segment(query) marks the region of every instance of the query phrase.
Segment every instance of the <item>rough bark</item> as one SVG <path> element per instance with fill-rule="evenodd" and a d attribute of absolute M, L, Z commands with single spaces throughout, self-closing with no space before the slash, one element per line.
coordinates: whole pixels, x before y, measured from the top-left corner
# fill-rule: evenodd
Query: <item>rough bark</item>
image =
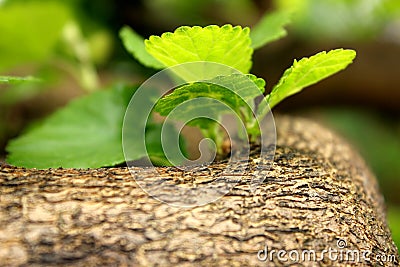
<path fill-rule="evenodd" d="M 376 180 L 356 153 L 346 144 L 327 130 L 307 120 L 284 117 L 277 120 L 278 142 L 274 163 L 268 171 L 262 173 L 266 179 L 254 194 L 250 191 L 248 177 L 242 177 L 240 182 L 226 195 L 214 202 L 200 207 L 186 208 L 173 207 L 154 199 L 141 190 L 127 168 L 110 168 L 85 170 L 67 169 L 31 170 L 0 165 L 0 266 L 212 266 L 290 266 L 344 266 L 354 264 L 342 255 L 342 260 L 320 255 L 324 249 L 338 249 L 338 240 L 344 240 L 348 244 L 342 250 L 372 251 L 369 260 L 355 264 L 360 266 L 398 266 L 398 255 L 386 223 L 383 199 L 379 192 Z M 315 251 L 319 261 L 283 262 L 275 255 L 272 262 L 259 260 L 256 253 L 266 247 L 270 250 L 297 250 L 300 254 L 307 249 Z M 216 164 L 198 173 L 184 173 L 192 182 L 206 183 L 222 164 Z M 149 177 L 154 183 L 182 179 L 183 173 L 172 168 L 161 168 L 159 177 Z M 147 176 L 147 169 L 135 168 L 135 175 Z M 395 256 L 388 263 L 375 255 Z M 183 195 L 177 198 L 191 197 Z"/>

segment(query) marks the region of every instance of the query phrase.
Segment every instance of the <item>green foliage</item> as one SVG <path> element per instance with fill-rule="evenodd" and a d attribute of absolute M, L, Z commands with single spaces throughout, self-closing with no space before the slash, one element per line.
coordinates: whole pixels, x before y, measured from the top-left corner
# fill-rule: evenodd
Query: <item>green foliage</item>
<path fill-rule="evenodd" d="M 122 123 L 127 106 L 136 88 L 128 87 L 116 87 L 109 90 L 99 91 L 71 102 L 68 106 L 56 112 L 40 124 L 32 128 L 18 138 L 10 142 L 7 148 L 9 154 L 7 161 L 13 165 L 39 169 L 60 167 L 87 168 L 92 168 L 115 165 L 125 162 L 121 144 L 122 132 Z M 159 132 L 158 126 L 154 126 L 151 122 L 148 126 L 149 139 L 147 138 L 150 149 L 150 157 L 156 158 L 160 161 L 166 162 L 162 157 L 162 149 L 159 145 L 159 135 L 152 134 L 152 130 Z M 135 151 L 129 160 L 136 160 L 146 155 L 146 151 Z M 131 140 L 133 145 L 138 144 L 141 140 Z M 141 128 L 138 124 L 134 126 Z"/>
<path fill-rule="evenodd" d="M 252 46 L 255 50 L 271 42 L 286 36 L 287 32 L 283 27 L 290 23 L 291 16 L 291 12 L 284 10 L 285 11 L 280 11 L 272 13 L 267 13 L 253 29 L 251 30 L 250 37 L 252 41 Z"/>
<path fill-rule="evenodd" d="M 252 33 L 248 27 L 225 25 L 221 27 L 213 25 L 202 27 L 180 27 L 172 33 L 168 32 L 145 40 L 132 30 L 126 27 L 121 30 L 120 35 L 126 48 L 135 58 L 146 66 L 154 68 L 171 67 L 190 62 L 210 62 L 223 64 L 230 71 L 223 73 L 208 69 L 204 63 L 203 76 L 193 76 L 184 69 L 175 69 L 175 73 L 188 82 L 159 100 L 154 109 L 162 115 L 170 115 L 174 118 L 200 127 L 205 136 L 213 139 L 217 145 L 217 151 L 221 151 L 223 133 L 217 123 L 226 112 L 233 112 L 244 124 L 251 139 L 259 134 L 257 119 L 261 118 L 252 113 L 255 108 L 255 98 L 264 94 L 265 81 L 249 73 L 252 63 L 251 58 L 254 49 L 285 35 L 284 26 L 289 22 L 289 12 L 278 12 L 265 16 Z M 128 104 L 135 89 L 126 87 L 117 87 L 110 90 L 99 91 L 74 101 L 22 135 L 9 143 L 7 149 L 10 153 L 7 159 L 10 163 L 18 166 L 42 168 L 59 167 L 69 167 L 82 168 L 108 166 L 139 159 L 147 155 L 154 163 L 163 164 L 177 163 L 178 157 L 167 160 L 160 139 L 161 125 L 153 121 L 147 122 L 143 118 L 145 110 L 139 109 L 127 115 L 130 125 L 122 125 Z M 328 52 L 322 52 L 312 57 L 297 61 L 288 69 L 269 95 L 261 100 L 262 111 L 266 111 L 268 102 L 272 108 L 285 98 L 300 91 L 305 87 L 315 83 L 345 68 L 355 58 L 355 51 L 338 49 Z M 124 156 L 122 149 L 122 134 L 126 134 L 130 137 L 126 142 L 131 151 Z M 177 134 L 172 126 L 167 124 L 164 128 L 171 138 Z M 148 105 L 152 105 L 153 92 L 148 91 Z M 181 149 L 176 147 L 177 151 L 168 151 L 169 155 L 178 155 Z M 146 137 L 139 129 L 146 129 Z M 80 61 L 85 62 L 83 54 Z"/>
<path fill-rule="evenodd" d="M 283 11 L 277 11 L 279 12 L 267 13 L 251 31 L 247 27 L 243 29 L 239 26 L 234 27 L 227 25 L 220 27 L 213 25 L 202 28 L 198 26 L 190 27 L 184 26 L 177 29 L 172 33 L 168 32 L 160 36 L 152 36 L 143 43 L 144 39 L 133 30 L 126 26 L 121 29 L 120 36 L 127 51 L 131 53 L 135 59 L 145 66 L 157 69 L 173 66 L 182 63 L 201 61 L 215 62 L 227 65 L 244 73 L 248 73 L 251 67 L 251 57 L 253 50 L 261 47 L 286 35 L 286 30 L 283 28 L 290 22 L 291 12 Z"/>
<path fill-rule="evenodd" d="M 190 99 L 195 99 L 201 97 L 207 97 L 221 101 L 229 106 L 234 110 L 239 112 L 240 108 L 247 104 L 252 105 L 254 98 L 260 95 L 264 92 L 265 81 L 264 80 L 253 75 L 247 75 L 233 74 L 229 76 L 220 76 L 208 81 L 189 83 L 175 89 L 172 93 L 165 96 L 157 102 L 155 110 L 164 116 L 169 114 L 175 107 L 181 103 Z M 205 107 L 205 109 L 214 109 L 211 107 Z"/>
<path fill-rule="evenodd" d="M 198 114 L 208 113 L 206 114 L 214 119 L 199 119 L 191 121 L 189 125 L 195 125 L 201 128 L 205 136 L 214 140 L 218 146 L 221 132 L 216 134 L 216 124 L 214 120 L 219 121 L 221 114 L 229 112 L 229 108 L 239 114 L 247 129 L 249 134 L 259 134 L 254 117 L 250 108 L 254 99 L 261 92 L 257 90 L 257 95 L 250 95 L 250 101 L 244 97 L 243 92 L 251 92 L 248 87 L 234 81 L 234 75 L 224 76 L 224 80 L 232 80 L 231 84 L 218 85 L 214 83 L 200 82 L 190 83 L 177 89 L 172 93 L 166 96 L 157 103 L 156 110 L 162 115 L 168 115 L 174 108 L 191 99 L 208 97 L 210 100 L 203 100 L 187 105 L 174 115 L 178 120 L 186 121 Z M 284 99 L 321 80 L 328 77 L 345 68 L 352 62 L 356 54 L 353 50 L 336 49 L 329 52 L 321 52 L 309 58 L 305 58 L 299 61 L 295 61 L 292 67 L 286 70 L 279 82 L 265 99 L 267 101 L 261 101 L 258 113 L 261 117 L 269 110 L 268 105 L 272 108 Z M 210 37 L 214 33 L 226 27 L 208 27 L 203 28 L 199 27 L 181 27 L 173 33 L 166 33 L 159 37 L 153 36 L 146 43 L 147 51 L 167 66 L 173 66 L 183 63 L 208 60 L 209 50 L 214 50 L 212 46 L 205 47 L 204 43 L 208 44 L 212 43 Z M 265 16 L 258 26 L 255 35 L 250 34 L 255 40 L 256 48 L 285 34 L 283 27 L 289 20 L 290 12 L 280 12 Z M 223 59 L 229 62 L 231 56 L 234 60 L 234 54 L 228 53 Z M 231 33 L 231 37 L 225 36 L 223 40 L 235 39 L 236 34 Z M 211 57 L 213 62 L 223 62 L 219 57 Z M 232 46 L 244 48 L 243 41 Z M 266 34 L 265 38 L 260 37 L 263 30 Z M 214 100 L 220 101 L 228 105 L 224 106 Z M 243 99 L 238 100 L 236 93 Z M 230 31 L 235 28 L 228 25 Z M 227 66 L 236 67 L 232 64 Z M 266 86 L 263 82 L 261 87 Z"/>
<path fill-rule="evenodd" d="M 190 121 L 191 118 L 196 118 L 200 115 L 212 118 L 216 121 L 221 121 L 222 115 L 233 112 L 240 115 L 240 119 L 247 125 L 252 124 L 254 120 L 251 108 L 255 106 L 253 100 L 264 92 L 265 81 L 253 75 L 232 74 L 228 76 L 220 76 L 208 81 L 190 83 L 177 88 L 170 94 L 164 97 L 158 101 L 155 110 L 164 116 L 169 115 L 171 111 L 182 103 L 189 100 L 196 100 L 185 106 L 175 113 L 175 119 L 184 122 L 189 121 L 191 126 L 197 126 L 201 128 L 206 137 L 213 139 L 218 144 L 219 140 L 215 133 L 215 122 L 209 119 L 198 119 Z"/>
<path fill-rule="evenodd" d="M 355 50 L 349 50 L 337 49 L 327 52 L 321 52 L 309 58 L 304 58 L 299 61 L 294 60 L 293 66 L 286 70 L 277 85 L 274 86 L 271 93 L 267 97 L 270 108 L 272 108 L 284 99 L 299 92 L 304 88 L 318 82 L 323 79 L 328 77 L 346 68 L 352 62 L 356 55 Z"/>
<path fill-rule="evenodd" d="M 204 136 L 213 140 L 216 145 L 218 150 L 221 148 L 223 140 L 223 134 L 220 129 L 217 122 L 220 122 L 223 114 L 236 114 L 241 121 L 249 128 L 253 124 L 255 119 L 252 112 L 254 105 L 254 99 L 259 96 L 264 92 L 265 81 L 253 75 L 232 74 L 228 76 L 219 76 L 213 79 L 206 81 L 190 83 L 177 88 L 171 93 L 159 100 L 156 105 L 155 110 L 164 116 L 170 115 L 176 120 L 186 123 L 191 126 L 196 126 L 200 128 Z M 189 100 L 188 104 L 179 105 Z M 177 106 L 180 110 L 173 111 Z"/>
<path fill-rule="evenodd" d="M 212 25 L 203 28 L 198 26 L 190 27 L 184 26 L 177 29 L 172 33 L 168 32 L 161 35 L 161 37 L 157 36 L 152 36 L 145 42 L 146 50 L 155 58 L 167 67 L 174 66 L 183 63 L 201 61 L 206 61 L 220 63 L 236 69 L 244 73 L 248 73 L 252 65 L 251 56 L 253 51 L 251 47 L 251 40 L 249 34 L 251 29 L 238 26 L 225 25 L 221 27 Z"/>
<path fill-rule="evenodd" d="M 118 87 L 111 90 L 100 91 L 71 102 L 67 107 L 58 111 L 49 117 L 42 123 L 9 143 L 7 149 L 9 153 L 7 161 L 13 165 L 34 168 L 52 168 L 63 167 L 86 168 L 108 166 L 124 162 L 124 157 L 121 146 L 121 137 L 122 121 L 127 105 L 134 90 L 133 88 L 120 88 Z"/>

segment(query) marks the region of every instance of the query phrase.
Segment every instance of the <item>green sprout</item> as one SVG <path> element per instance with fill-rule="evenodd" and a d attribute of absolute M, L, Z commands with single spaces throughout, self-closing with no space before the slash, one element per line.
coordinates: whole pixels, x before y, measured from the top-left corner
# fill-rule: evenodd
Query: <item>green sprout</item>
<path fill-rule="evenodd" d="M 227 103 L 241 118 L 251 139 L 255 140 L 259 136 L 258 126 L 247 106 L 254 104 L 254 99 L 260 95 L 264 96 L 257 109 L 258 116 L 263 116 L 284 99 L 319 81 L 344 69 L 352 62 L 356 55 L 355 51 L 347 49 L 337 49 L 327 52 L 321 52 L 313 56 L 296 61 L 284 73 L 282 77 L 269 94 L 265 94 L 265 80 L 250 73 L 253 51 L 286 35 L 285 26 L 290 22 L 290 12 L 278 11 L 264 16 L 254 28 L 227 25 L 221 26 L 212 25 L 204 27 L 196 26 L 192 27 L 184 26 L 160 36 L 152 36 L 146 40 L 128 27 L 122 28 L 120 35 L 127 50 L 144 66 L 159 70 L 185 63 L 202 61 L 219 63 L 232 68 L 245 75 L 258 89 L 255 93 L 244 93 L 245 98 L 239 99 L 233 92 L 229 92 L 217 84 L 232 85 L 236 91 L 246 92 L 246 83 L 239 79 L 240 75 L 231 75 L 215 77 L 219 82 L 205 81 L 191 82 L 177 88 L 171 93 L 161 98 L 155 105 L 155 111 L 164 116 L 169 114 L 174 108 L 186 100 L 206 96 Z M 27 167 L 42 168 L 60 167 L 91 168 L 116 165 L 125 162 L 121 144 L 122 128 L 124 113 L 132 96 L 139 87 L 125 86 L 98 91 L 74 101 L 64 108 L 59 110 L 38 125 L 33 127 L 16 139 L 11 141 L 7 148 L 9 154 L 7 160 L 10 164 Z M 146 144 L 149 157 L 152 161 L 160 165 L 168 165 L 169 161 L 164 156 L 160 141 L 160 123 L 152 119 L 148 124 L 140 126 L 146 127 Z M 192 125 L 199 127 L 204 136 L 213 139 L 220 154 L 223 139 L 223 132 L 215 122 L 211 122 L 206 119 L 192 121 Z M 137 160 L 144 156 L 139 150 L 130 160 Z M 222 116 L 223 110 L 216 110 L 217 116 Z M 176 130 L 172 127 L 168 127 L 171 134 Z M 186 74 L 179 73 L 184 79 Z"/>

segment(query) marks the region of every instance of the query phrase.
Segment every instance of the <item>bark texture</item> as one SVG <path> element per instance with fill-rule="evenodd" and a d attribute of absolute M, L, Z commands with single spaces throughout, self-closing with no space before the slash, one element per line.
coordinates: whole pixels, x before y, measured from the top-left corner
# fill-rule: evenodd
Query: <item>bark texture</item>
<path fill-rule="evenodd" d="M 173 168 L 161 168 L 159 177 L 150 176 L 145 168 L 135 168 L 132 176 L 127 168 L 112 168 L 83 170 L 71 169 L 30 170 L 4 165 L 0 165 L 0 266 L 290 266 L 397 266 L 399 257 L 386 223 L 384 204 L 375 179 L 358 155 L 346 144 L 329 131 L 312 122 L 297 118 L 282 117 L 277 120 L 278 144 L 274 162 L 269 170 L 258 173 L 266 179 L 253 194 L 250 190 L 248 176 L 240 177 L 241 181 L 227 194 L 215 202 L 200 207 L 184 208 L 170 206 L 147 195 L 135 182 L 135 177 L 143 177 L 157 184 L 179 180 L 184 184 L 188 179 L 193 183 L 208 183 L 221 167 L 222 162 L 194 173 L 180 171 Z M 267 246 L 268 250 L 287 250 L 286 261 L 280 261 L 275 253 L 265 261 L 258 260 L 257 253 Z M 371 251 L 363 262 L 355 263 L 344 256 L 347 250 Z M 316 261 L 302 261 L 301 256 L 305 249 L 316 251 Z M 300 255 L 300 262 L 291 261 L 288 254 L 296 249 Z M 320 254 L 329 248 L 339 250 L 335 255 Z M 251 172 L 255 157 L 246 166 Z M 191 197 L 186 195 L 177 195 L 177 199 Z M 292 252 L 291 256 L 296 259 L 296 253 Z"/>

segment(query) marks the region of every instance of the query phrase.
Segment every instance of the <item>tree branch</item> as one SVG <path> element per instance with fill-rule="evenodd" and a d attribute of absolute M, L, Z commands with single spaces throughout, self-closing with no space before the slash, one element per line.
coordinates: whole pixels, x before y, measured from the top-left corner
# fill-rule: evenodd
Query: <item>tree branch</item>
<path fill-rule="evenodd" d="M 323 250 L 338 249 L 338 245 L 346 243 L 342 250 L 372 251 L 364 265 L 385 266 L 394 266 L 398 264 L 398 255 L 386 223 L 383 199 L 379 192 L 376 180 L 356 153 L 346 144 L 327 130 L 309 121 L 297 118 L 283 117 L 277 120 L 278 140 L 275 161 L 269 170 L 260 174 L 266 179 L 253 194 L 249 187 L 249 178 L 245 177 L 226 195 L 214 202 L 200 207 L 188 208 L 172 207 L 149 196 L 138 186 L 127 168 L 111 168 L 82 170 L 70 169 L 30 170 L 4 165 L 0 165 L 0 266 L 7 266 L 117 266 L 210 266 L 287 266 L 295 264 L 286 253 L 286 261 L 281 261 L 275 253 L 263 262 L 258 259 L 257 253 L 267 247 L 268 251 L 275 250 L 297 251 L 301 254 L 306 249 L 316 251 L 317 261 L 299 261 L 300 266 L 343 266 L 353 262 L 337 259 L 321 254 Z M 148 181 L 159 184 L 175 180 L 207 183 L 224 164 L 217 163 L 196 173 L 184 173 L 173 168 L 160 168 L 160 176 L 154 177 L 144 168 L 133 169 L 136 176 L 147 177 Z M 375 255 L 393 256 L 391 262 L 386 262 Z M 177 200 L 191 197 L 186 195 L 176 195 Z"/>

